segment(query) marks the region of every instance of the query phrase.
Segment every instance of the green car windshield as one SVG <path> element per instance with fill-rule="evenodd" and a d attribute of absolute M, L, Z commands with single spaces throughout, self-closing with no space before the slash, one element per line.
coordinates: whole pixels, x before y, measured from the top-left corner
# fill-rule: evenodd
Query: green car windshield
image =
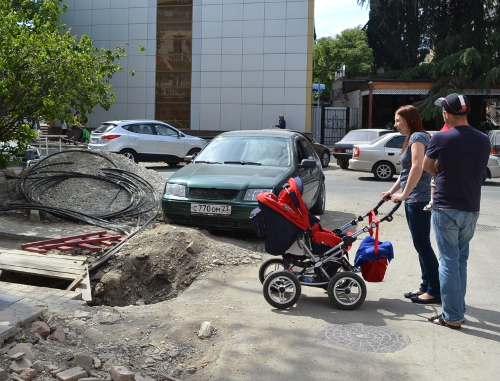
<path fill-rule="evenodd" d="M 279 166 L 284 167 L 291 166 L 290 140 L 282 138 L 230 136 L 220 136 L 213 139 L 208 146 L 204 148 L 196 158 L 195 162 L 200 163 L 254 165 Z"/>

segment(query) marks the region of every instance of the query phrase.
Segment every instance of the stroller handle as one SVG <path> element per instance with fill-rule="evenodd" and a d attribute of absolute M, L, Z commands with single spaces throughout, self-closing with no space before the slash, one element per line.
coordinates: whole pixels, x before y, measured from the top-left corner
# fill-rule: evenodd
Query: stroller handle
<path fill-rule="evenodd" d="M 386 216 L 381 219 L 380 218 L 380 222 L 386 221 L 390 221 L 389 222 L 393 220 L 393 215 L 398 209 L 401 205 L 402 202 L 400 201 L 399 200 L 396 204 Z M 382 202 L 384 202 L 383 199 Z"/>
<path fill-rule="evenodd" d="M 352 234 L 344 236 L 342 245 L 344 249 L 352 245 L 354 241 L 356 241 L 357 237 L 362 234 L 370 231 L 370 229 L 374 229 L 378 226 L 376 222 L 372 222 L 364 227 L 363 227 Z M 388 214 L 378 221 L 380 223 L 386 221 L 393 221 L 393 215 L 401 205 L 401 201 L 398 201 Z M 386 201 L 382 200 L 376 207 L 373 211 L 377 214 L 378 211 L 374 211 L 379 207 Z M 370 212 L 363 216 L 364 217 L 369 216 Z"/>
<path fill-rule="evenodd" d="M 392 209 L 387 216 L 380 220 L 380 222 L 385 221 L 385 220 L 392 221 L 392 215 L 400 206 L 402 201 L 398 201 L 395 206 Z M 378 216 L 378 211 L 379 207 L 383 205 L 386 201 L 382 199 L 383 200 L 380 200 L 376 206 L 372 209 L 376 216 L 377 214 Z M 361 220 L 370 215 L 371 211 L 371 210 L 365 214 L 364 215 L 359 217 L 360 221 Z"/>

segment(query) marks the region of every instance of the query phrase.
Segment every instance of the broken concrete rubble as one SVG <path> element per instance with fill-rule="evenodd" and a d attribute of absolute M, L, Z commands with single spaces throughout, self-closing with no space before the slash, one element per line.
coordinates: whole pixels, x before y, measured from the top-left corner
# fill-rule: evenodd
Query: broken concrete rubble
<path fill-rule="evenodd" d="M 198 333 L 198 337 L 204 339 L 204 338 L 208 338 L 212 336 L 215 330 L 215 329 L 211 323 L 211 322 L 206 321 L 202 323 Z"/>

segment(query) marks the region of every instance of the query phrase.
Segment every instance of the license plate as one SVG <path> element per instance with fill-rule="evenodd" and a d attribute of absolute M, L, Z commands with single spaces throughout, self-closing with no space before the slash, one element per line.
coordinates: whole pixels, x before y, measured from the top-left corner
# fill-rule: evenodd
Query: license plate
<path fill-rule="evenodd" d="M 351 153 L 354 151 L 351 149 L 347 149 L 346 148 L 345 153 Z"/>
<path fill-rule="evenodd" d="M 217 215 L 231 215 L 231 206 L 229 205 L 211 204 L 191 203 L 191 213 L 194 214 L 200 213 L 198 214 Z"/>
<path fill-rule="evenodd" d="M 90 143 L 97 143 L 98 139 L 96 138 L 91 138 L 90 141 Z"/>

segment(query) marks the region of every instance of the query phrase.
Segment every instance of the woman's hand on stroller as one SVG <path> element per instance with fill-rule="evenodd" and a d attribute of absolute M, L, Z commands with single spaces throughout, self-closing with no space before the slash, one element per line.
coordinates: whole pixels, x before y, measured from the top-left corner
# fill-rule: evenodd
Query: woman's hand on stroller
<path fill-rule="evenodd" d="M 405 196 L 401 193 L 391 193 L 391 191 L 386 191 L 388 192 L 382 192 L 382 200 L 387 201 L 391 200 L 391 201 L 395 203 L 405 201 L 407 197 L 408 196 Z"/>
<path fill-rule="evenodd" d="M 382 192 L 381 197 L 382 195 L 382 200 L 387 201 L 389 201 L 391 198 L 391 192 L 389 191 L 385 192 Z"/>
<path fill-rule="evenodd" d="M 405 196 L 401 193 L 391 194 L 390 198 L 394 203 L 401 202 L 406 200 L 407 196 Z"/>

